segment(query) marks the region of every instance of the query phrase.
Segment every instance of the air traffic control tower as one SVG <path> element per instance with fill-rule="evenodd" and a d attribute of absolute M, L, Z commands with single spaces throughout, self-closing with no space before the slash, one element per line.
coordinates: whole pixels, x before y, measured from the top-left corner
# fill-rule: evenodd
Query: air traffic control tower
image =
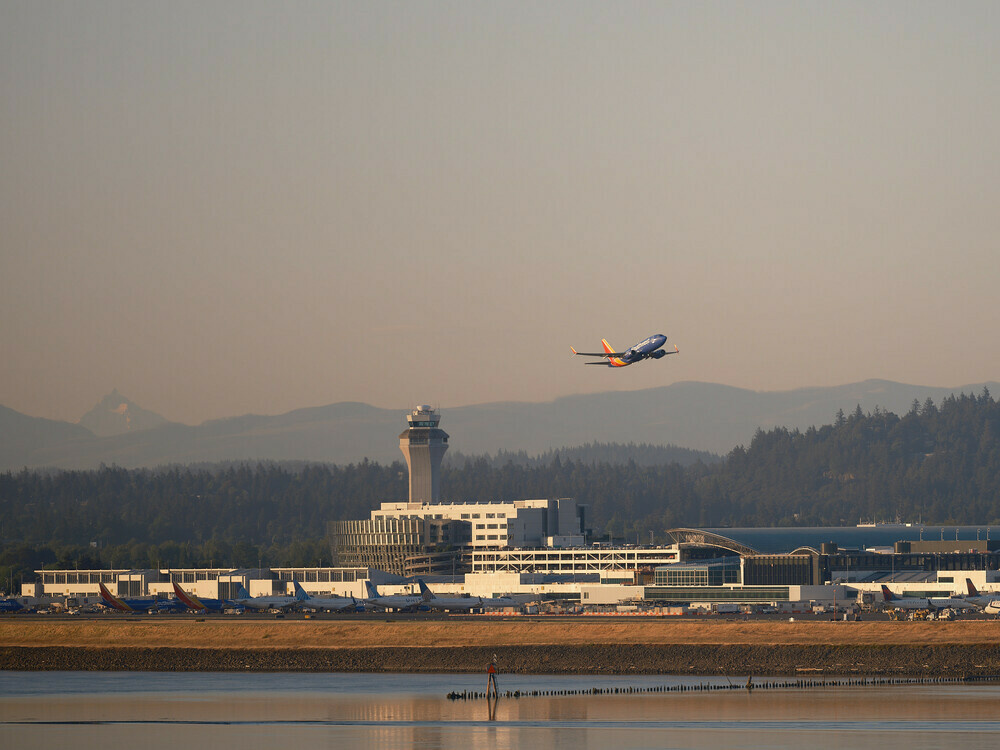
<path fill-rule="evenodd" d="M 433 503 L 440 501 L 440 468 L 443 456 L 448 447 L 448 434 L 439 428 L 440 417 L 430 405 L 420 405 L 407 416 L 409 427 L 400 434 L 400 448 L 406 459 L 409 471 L 409 502 Z"/>

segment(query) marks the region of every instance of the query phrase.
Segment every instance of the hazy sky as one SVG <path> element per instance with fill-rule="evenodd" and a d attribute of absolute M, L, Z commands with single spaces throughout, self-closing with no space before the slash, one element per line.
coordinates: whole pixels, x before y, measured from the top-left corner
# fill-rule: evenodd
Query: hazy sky
<path fill-rule="evenodd" d="M 0 404 L 37 416 L 75 420 L 114 387 L 146 408 L 184 422 L 355 400 L 389 408 L 521 400 L 700 380 L 764 390 L 840 384 L 873 378 L 947 387 L 1000 378 L 1000 4 L 993 2 L 453 2 L 0 2 Z M 624 369 L 586 368 L 568 347 L 594 351 L 603 336 L 621 348 L 661 331 L 682 354 Z"/>

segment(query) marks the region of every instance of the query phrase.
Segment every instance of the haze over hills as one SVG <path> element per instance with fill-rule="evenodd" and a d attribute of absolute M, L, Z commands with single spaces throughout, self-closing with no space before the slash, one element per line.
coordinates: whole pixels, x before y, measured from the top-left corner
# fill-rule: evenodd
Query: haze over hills
<path fill-rule="evenodd" d="M 168 420 L 160 415 L 142 408 L 122 395 L 115 389 L 105 397 L 79 420 L 79 424 L 86 428 L 97 437 L 109 436 L 150 429 L 166 424 Z"/>
<path fill-rule="evenodd" d="M 466 455 L 524 451 L 531 455 L 558 448 L 598 442 L 671 445 L 723 454 L 740 444 L 747 445 L 757 430 L 781 426 L 797 430 L 833 422 L 838 411 L 851 412 L 859 405 L 866 413 L 876 407 L 899 414 L 907 412 L 914 400 L 939 402 L 950 394 L 975 394 L 1000 388 L 997 382 L 942 388 L 872 380 L 837 387 L 758 392 L 711 383 L 683 382 L 648 390 L 568 396 L 544 403 L 504 402 L 441 409 L 442 427 L 451 435 L 450 446 Z M 367 459 L 383 463 L 402 460 L 396 437 L 405 426 L 404 411 L 351 402 L 301 409 L 275 416 L 248 415 L 206 422 L 197 426 L 172 423 L 133 404 L 115 391 L 93 410 L 102 414 L 87 421 L 101 431 L 121 428 L 121 421 L 107 420 L 108 402 L 112 415 L 123 402 L 132 421 L 125 433 L 98 435 L 83 426 L 31 417 L 0 406 L 0 470 L 34 467 L 89 469 L 104 464 L 129 468 L 178 463 L 254 460 L 300 460 L 346 464 Z"/>

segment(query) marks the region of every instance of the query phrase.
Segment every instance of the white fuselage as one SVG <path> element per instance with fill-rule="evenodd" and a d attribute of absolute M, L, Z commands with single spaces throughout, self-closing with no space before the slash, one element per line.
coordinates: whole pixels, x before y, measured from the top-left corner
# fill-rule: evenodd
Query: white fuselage
<path fill-rule="evenodd" d="M 339 611 L 355 607 L 357 603 L 355 599 L 348 597 L 335 597 L 331 598 L 310 596 L 301 602 L 302 608 L 308 608 L 321 609 L 333 611 Z"/>

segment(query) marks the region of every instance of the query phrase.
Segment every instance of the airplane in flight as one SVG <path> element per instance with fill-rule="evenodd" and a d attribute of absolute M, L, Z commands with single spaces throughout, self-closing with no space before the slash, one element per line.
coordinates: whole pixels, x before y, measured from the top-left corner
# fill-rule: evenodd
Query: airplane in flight
<path fill-rule="evenodd" d="M 301 602 L 302 608 L 322 610 L 328 610 L 332 612 L 336 612 L 350 610 L 359 608 L 359 603 L 353 596 L 349 597 L 319 597 L 313 596 L 304 591 L 298 581 L 293 581 L 296 595 L 305 595 Z"/>
<path fill-rule="evenodd" d="M 377 588 L 371 581 L 366 581 L 365 584 L 369 597 L 363 602 L 384 609 L 391 609 L 415 611 L 416 609 L 426 608 L 424 597 L 416 595 L 389 595 L 383 596 L 378 593 Z"/>
<path fill-rule="evenodd" d="M 594 353 L 578 352 L 575 348 L 570 347 L 574 355 L 606 358 L 606 362 L 587 362 L 586 365 L 599 365 L 611 367 L 623 367 L 647 359 L 660 359 L 670 354 L 680 353 L 676 345 L 673 352 L 662 349 L 667 340 L 667 336 L 662 334 L 655 334 L 622 352 L 616 352 L 606 339 L 602 339 L 603 353 Z"/>
<path fill-rule="evenodd" d="M 173 586 L 176 598 L 187 608 L 195 611 L 210 612 L 221 612 L 226 609 L 243 610 L 243 606 L 235 601 L 226 599 L 205 598 L 196 596 L 185 591 L 174 581 Z"/>
<path fill-rule="evenodd" d="M 237 598 L 233 600 L 234 604 L 255 610 L 290 610 L 300 605 L 304 600 L 306 595 L 304 591 L 293 596 L 265 596 L 251 597 L 244 587 L 240 586 L 238 591 Z"/>
<path fill-rule="evenodd" d="M 470 611 L 474 609 L 480 609 L 484 606 L 483 601 L 480 597 L 469 597 L 445 598 L 437 597 L 429 588 L 422 579 L 418 579 L 419 588 L 425 604 L 432 609 L 443 611 Z"/>
<path fill-rule="evenodd" d="M 185 607 L 179 600 L 162 600 L 154 598 L 121 598 L 111 593 L 104 583 L 99 583 L 100 594 L 105 604 L 119 611 L 133 613 L 179 610 Z"/>

